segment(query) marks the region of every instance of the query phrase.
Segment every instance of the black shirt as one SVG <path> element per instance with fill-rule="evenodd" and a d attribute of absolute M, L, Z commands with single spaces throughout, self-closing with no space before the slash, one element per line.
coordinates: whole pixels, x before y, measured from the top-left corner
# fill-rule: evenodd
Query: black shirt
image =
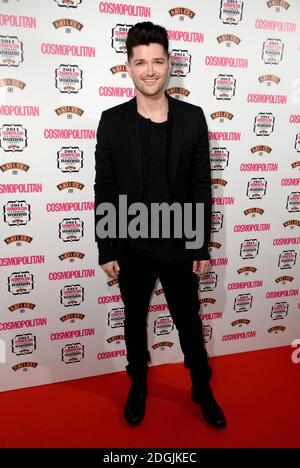
<path fill-rule="evenodd" d="M 151 203 L 160 203 L 164 202 L 171 203 L 171 198 L 168 180 L 167 170 L 168 152 L 171 128 L 172 123 L 170 113 L 167 121 L 160 123 L 156 123 L 138 114 L 143 161 L 143 171 L 144 189 L 142 201 L 147 205 L 149 215 L 148 224 L 149 228 L 148 233 L 148 238 L 139 238 L 135 239 L 129 238 L 129 243 L 133 246 L 149 253 L 155 257 L 165 261 L 180 260 L 184 260 L 188 258 L 182 239 L 161 238 L 161 218 L 159 224 L 160 238 L 150 238 L 151 234 L 150 219 L 150 211 Z M 171 236 L 173 231 L 171 222 L 170 230 Z"/>

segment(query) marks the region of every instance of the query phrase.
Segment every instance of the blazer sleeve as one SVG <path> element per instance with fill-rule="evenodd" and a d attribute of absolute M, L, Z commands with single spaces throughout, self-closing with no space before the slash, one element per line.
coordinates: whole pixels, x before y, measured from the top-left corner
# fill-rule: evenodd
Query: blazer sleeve
<path fill-rule="evenodd" d="M 211 233 L 212 200 L 211 183 L 210 156 L 209 149 L 208 132 L 206 120 L 202 109 L 200 108 L 199 122 L 197 144 L 194 162 L 193 185 L 193 201 L 197 203 L 204 203 L 204 239 L 203 246 L 199 249 L 195 249 L 192 254 L 194 260 L 209 260 L 210 258 L 208 247 L 210 241 Z"/>
<path fill-rule="evenodd" d="M 97 130 L 97 139 L 95 153 L 95 173 L 94 196 L 95 205 L 94 209 L 95 231 L 95 237 L 98 247 L 98 262 L 100 265 L 116 259 L 116 258 L 111 239 L 107 237 L 99 240 L 96 230 L 97 222 L 103 217 L 96 214 L 97 207 L 100 203 L 109 202 L 115 206 L 117 197 L 116 190 L 116 176 L 113 161 L 113 152 L 108 132 L 108 126 L 106 122 L 106 113 L 103 111 Z"/>

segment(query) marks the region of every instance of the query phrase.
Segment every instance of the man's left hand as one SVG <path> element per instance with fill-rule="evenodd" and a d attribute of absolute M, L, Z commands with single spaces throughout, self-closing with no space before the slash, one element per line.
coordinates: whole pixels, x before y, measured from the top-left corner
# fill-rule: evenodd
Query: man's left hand
<path fill-rule="evenodd" d="M 210 260 L 194 260 L 193 263 L 193 272 L 198 275 L 200 275 L 205 273 L 208 271 L 209 263 L 210 265 Z"/>

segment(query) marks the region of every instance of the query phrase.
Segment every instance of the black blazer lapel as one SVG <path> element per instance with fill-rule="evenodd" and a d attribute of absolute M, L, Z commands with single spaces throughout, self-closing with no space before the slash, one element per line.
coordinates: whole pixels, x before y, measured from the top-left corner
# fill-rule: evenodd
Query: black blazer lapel
<path fill-rule="evenodd" d="M 175 186 L 176 176 L 181 154 L 182 143 L 183 133 L 183 113 L 180 107 L 177 103 L 176 99 L 172 98 L 166 93 L 168 99 L 169 105 L 169 112 L 171 117 L 172 125 L 170 143 L 169 151 L 168 156 L 168 176 L 170 187 L 173 195 L 175 191 Z"/>

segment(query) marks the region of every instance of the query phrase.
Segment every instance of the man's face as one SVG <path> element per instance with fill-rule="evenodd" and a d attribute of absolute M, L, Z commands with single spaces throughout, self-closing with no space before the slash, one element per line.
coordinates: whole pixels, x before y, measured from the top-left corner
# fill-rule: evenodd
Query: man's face
<path fill-rule="evenodd" d="M 133 48 L 133 54 L 129 62 L 126 62 L 126 67 L 128 72 L 132 79 L 137 91 L 146 96 L 156 96 L 161 92 L 168 77 L 170 68 L 170 61 L 162 45 L 155 43 L 151 43 L 148 45 L 140 45 Z"/>

